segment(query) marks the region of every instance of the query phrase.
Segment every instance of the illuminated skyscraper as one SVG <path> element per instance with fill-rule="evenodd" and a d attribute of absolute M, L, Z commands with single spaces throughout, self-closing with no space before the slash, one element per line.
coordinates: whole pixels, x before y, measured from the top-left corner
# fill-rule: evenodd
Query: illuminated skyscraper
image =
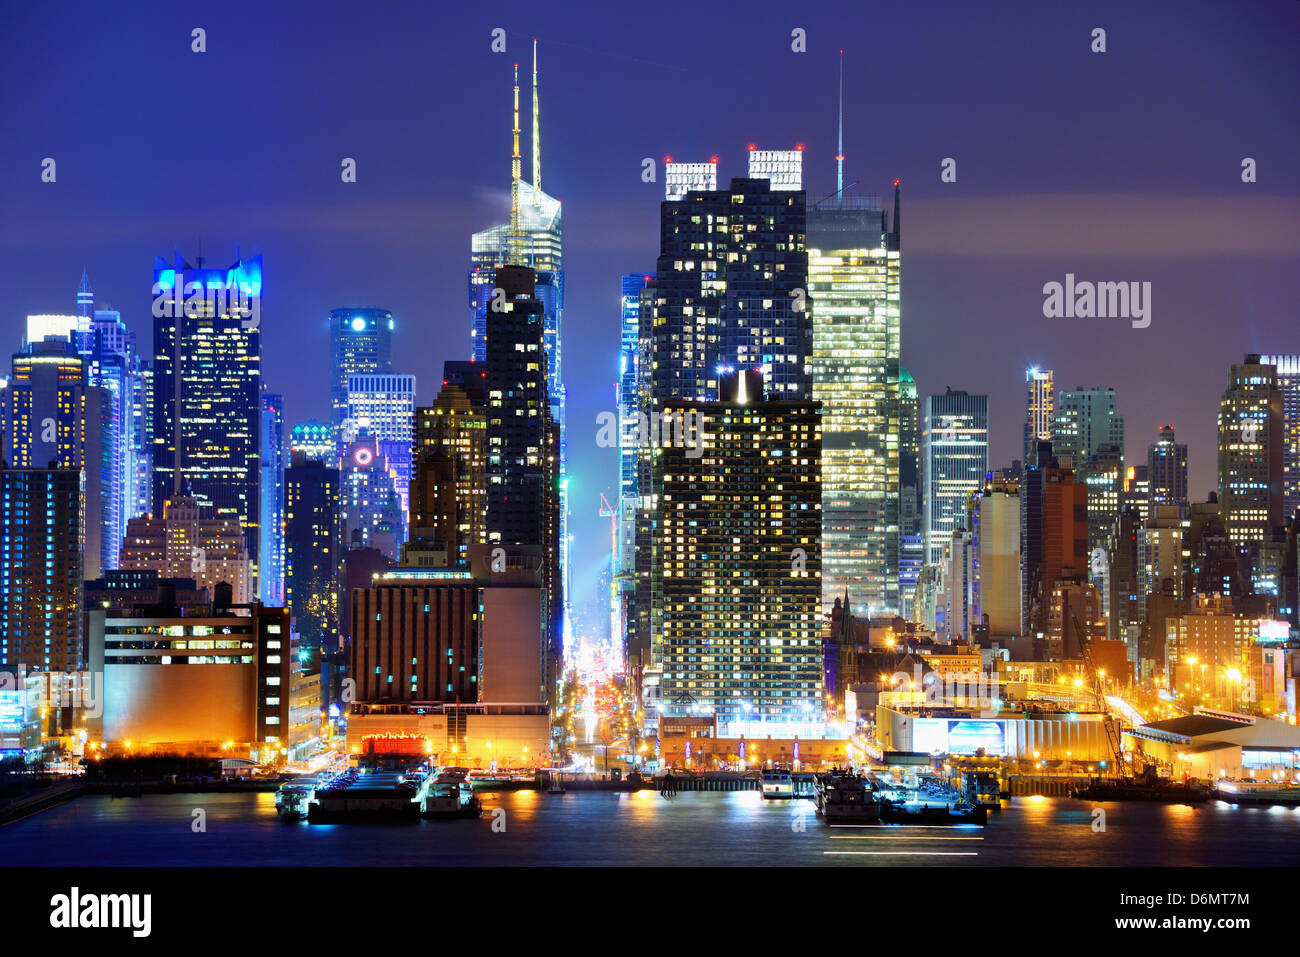
<path fill-rule="evenodd" d="M 662 673 L 662 701 L 665 712 L 713 713 L 724 727 L 743 723 L 810 724 L 821 721 L 823 669 L 821 630 L 820 490 L 821 426 L 816 402 L 764 399 L 760 374 L 743 370 L 721 377 L 719 402 L 665 402 L 663 409 L 669 420 L 695 423 L 686 427 L 695 440 L 663 442 L 656 451 L 655 474 L 662 501 L 653 535 L 652 662 Z"/>
<path fill-rule="evenodd" d="M 717 189 L 717 158 L 713 157 L 709 162 L 673 162 L 669 156 L 665 162 L 665 198 L 669 200 L 681 199 L 692 190 L 712 191 Z"/>
<path fill-rule="evenodd" d="M 309 458 L 302 451 L 294 451 L 285 474 L 286 602 L 304 646 L 312 649 L 335 648 L 339 638 L 339 574 L 345 546 L 339 529 L 339 469 Z"/>
<path fill-rule="evenodd" d="M 808 289 L 813 319 L 813 398 L 822 404 L 822 607 L 826 613 L 847 594 L 850 611 L 856 616 L 899 611 L 900 527 L 899 441 L 900 435 L 900 319 L 899 234 L 888 230 L 878 201 L 837 197 L 808 210 Z"/>
<path fill-rule="evenodd" d="M 432 407 L 416 409 L 415 476 L 411 484 L 411 540 L 440 545 L 446 552 L 446 563 L 468 568 L 471 548 L 487 541 L 486 437 L 487 429 L 485 390 L 452 382 L 447 378 Z"/>
<path fill-rule="evenodd" d="M 82 590 L 85 577 L 83 561 L 83 473 L 75 468 L 13 468 L 0 462 L 0 667 L 47 671 L 75 671 L 85 667 L 82 651 Z"/>
<path fill-rule="evenodd" d="M 653 279 L 653 275 L 624 275 L 621 287 L 621 342 L 616 400 L 619 430 L 618 439 L 619 472 L 615 522 L 616 527 L 612 567 L 614 572 L 611 599 L 611 634 L 619 638 L 635 633 L 636 553 L 636 528 L 639 498 L 639 450 L 641 395 L 640 315 L 642 302 Z M 640 649 L 629 649 L 635 659 L 630 666 L 635 668 L 640 666 Z"/>
<path fill-rule="evenodd" d="M 1223 392 L 1218 417 L 1218 470 L 1219 504 L 1229 539 L 1236 545 L 1257 546 L 1265 541 L 1272 529 L 1283 525 L 1283 423 L 1284 409 L 1282 389 L 1278 387 L 1276 367 L 1263 362 L 1258 354 L 1246 355 L 1244 362 L 1230 366 L 1227 389 Z"/>
<path fill-rule="evenodd" d="M 280 394 L 264 393 L 262 397 L 261 430 L 262 434 L 261 511 L 260 515 L 262 568 L 259 585 L 259 600 L 267 606 L 284 607 L 284 580 L 285 570 L 284 537 L 284 488 L 283 479 L 286 462 L 284 443 L 283 398 Z"/>
<path fill-rule="evenodd" d="M 344 440 L 341 429 L 348 414 L 348 376 L 355 374 L 391 372 L 392 338 L 395 322 L 390 311 L 377 308 L 343 308 L 330 311 L 329 320 L 331 359 L 330 382 L 331 424 L 336 433 L 335 440 L 341 444 Z"/>
<path fill-rule="evenodd" d="M 1024 428 L 1023 462 L 1025 469 L 1035 464 L 1037 442 L 1051 440 L 1053 418 L 1055 411 L 1055 398 L 1052 371 L 1034 367 L 1026 371 L 1026 394 L 1027 410 Z"/>
<path fill-rule="evenodd" d="M 541 569 L 547 600 L 549 693 L 554 693 L 557 664 L 561 653 L 564 604 L 559 533 L 560 487 L 557 424 L 551 419 L 546 387 L 545 304 L 534 296 L 534 272 L 526 267 L 504 266 L 497 270 L 497 282 L 504 294 L 504 308 L 488 314 L 486 362 L 487 426 L 487 533 L 489 545 L 503 548 L 508 561 L 521 556 Z"/>
<path fill-rule="evenodd" d="M 1260 358 L 1261 365 L 1271 365 L 1275 368 L 1276 382 L 1282 393 L 1283 408 L 1283 515 L 1289 521 L 1300 507 L 1300 355 L 1267 355 Z"/>
<path fill-rule="evenodd" d="M 409 514 L 409 487 L 412 476 L 413 421 L 416 384 L 415 376 L 390 373 L 351 374 L 348 378 L 348 409 L 343 438 L 346 442 L 361 434 L 367 434 L 378 441 L 378 450 L 387 460 L 389 467 L 395 474 L 404 522 Z"/>
<path fill-rule="evenodd" d="M 1151 500 L 1157 505 L 1177 505 L 1185 513 L 1188 507 L 1188 449 L 1186 444 L 1176 442 L 1174 426 L 1167 425 L 1160 428 L 1159 439 L 1149 447 L 1147 461 Z"/>
<path fill-rule="evenodd" d="M 324 462 L 334 462 L 337 458 L 337 445 L 334 431 L 331 424 L 312 419 L 294 423 L 291 431 L 289 452 L 303 452 L 306 458 Z"/>
<path fill-rule="evenodd" d="M 1056 398 L 1056 409 L 1052 417 L 1052 434 L 1053 450 L 1059 459 L 1070 454 L 1075 468 L 1081 467 L 1106 446 L 1124 449 L 1124 417 L 1117 412 L 1115 389 L 1107 388 L 1060 390 Z"/>
<path fill-rule="evenodd" d="M 761 369 L 768 393 L 773 399 L 810 400 L 812 395 L 812 316 L 808 308 L 805 193 L 798 189 L 774 189 L 768 179 L 733 179 L 728 189 L 692 192 L 661 204 L 661 245 L 654 288 L 648 373 L 655 405 L 678 399 L 708 401 L 716 397 L 719 368 Z"/>
<path fill-rule="evenodd" d="M 9 382 L 0 394 L 3 401 L 3 457 L 6 464 L 19 469 L 48 468 L 84 471 L 83 501 L 79 507 L 83 553 L 79 557 L 87 578 L 98 578 L 104 569 L 116 568 L 116 552 L 120 542 L 109 494 L 115 475 L 112 448 L 111 392 L 89 384 L 89 358 L 77 354 L 70 339 L 52 337 L 31 343 L 23 353 L 14 354 Z"/>
<path fill-rule="evenodd" d="M 379 440 L 363 431 L 345 449 L 341 460 L 339 486 L 340 531 L 345 550 L 357 547 L 372 547 L 379 550 L 391 562 L 398 561 L 401 546 L 406 539 L 397 474 L 379 446 Z"/>
<path fill-rule="evenodd" d="M 964 527 L 968 497 L 982 489 L 988 468 L 988 430 L 987 397 L 949 389 L 943 394 L 926 397 L 923 425 L 924 543 L 927 565 L 943 562 L 945 545 L 950 541 L 954 529 Z"/>
<path fill-rule="evenodd" d="M 560 565 L 560 574 L 565 576 L 563 592 L 568 593 L 567 467 L 566 394 L 562 372 L 562 320 L 565 298 L 565 277 L 562 254 L 562 202 L 544 192 L 541 186 L 541 161 L 537 47 L 534 39 L 532 85 L 532 183 L 523 180 L 520 147 L 518 65 L 515 70 L 511 181 L 512 207 L 509 220 L 473 234 L 468 282 L 469 302 L 472 311 L 471 358 L 477 362 L 487 361 L 487 326 L 496 290 L 504 285 L 497 278 L 498 269 L 506 264 L 530 267 L 533 271 L 531 297 L 542 304 L 545 357 L 545 385 L 551 417 L 559 433 L 556 439 Z"/>
<path fill-rule="evenodd" d="M 169 500 L 183 494 L 194 497 L 200 506 L 211 506 L 216 517 L 236 519 L 242 528 L 256 576 L 260 552 L 261 470 L 261 363 L 260 340 L 262 261 L 260 256 L 219 269 L 193 267 L 178 257 L 174 265 L 156 258 L 154 272 L 154 461 L 153 506 L 157 515 Z M 220 295 L 192 297 L 192 289 L 239 289 L 251 311 L 245 315 L 233 300 Z"/>

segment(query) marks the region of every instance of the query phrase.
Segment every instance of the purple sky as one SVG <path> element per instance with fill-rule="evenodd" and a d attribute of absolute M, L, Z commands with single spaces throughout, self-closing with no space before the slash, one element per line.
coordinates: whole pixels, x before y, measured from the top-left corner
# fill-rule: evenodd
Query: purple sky
<path fill-rule="evenodd" d="M 288 420 L 327 416 L 327 311 L 342 305 L 383 305 L 398 316 L 399 371 L 416 373 L 422 402 L 435 394 L 443 360 L 468 356 L 465 267 L 470 233 L 502 218 L 508 198 L 510 63 L 528 64 L 530 37 L 540 38 L 544 189 L 563 200 L 569 299 L 564 330 L 578 599 L 604 559 L 609 526 L 596 516 L 599 495 L 614 484 L 614 453 L 595 447 L 596 415 L 613 404 L 620 275 L 654 269 L 662 183 L 641 183 L 641 158 L 720 159 L 722 177 L 744 174 L 746 146 L 806 146 L 805 183 L 814 199 L 834 190 L 836 51 L 845 48 L 845 180 L 877 194 L 903 179 L 903 358 L 924 394 L 950 387 L 989 393 L 994 464 L 1019 456 L 1025 366 L 1054 367 L 1060 387 L 1114 385 L 1127 423 L 1129 460 L 1141 459 L 1159 424 L 1171 422 L 1190 447 L 1192 494 L 1201 499 L 1214 483 L 1214 416 L 1228 366 L 1245 352 L 1300 352 L 1297 102 L 1300 5 L 1290 0 L 1239 5 L 1193 2 L 1058 4 L 940 2 L 845 4 L 724 3 L 435 5 L 322 3 L 297 16 L 271 3 L 140 4 L 130 13 L 11 3 L 0 16 L 0 339 L 16 349 L 27 312 L 71 311 L 81 269 L 150 347 L 149 290 L 153 255 L 202 251 L 211 264 L 261 251 L 267 270 L 263 324 L 268 387 L 285 393 Z M 1070 273 L 1087 280 L 1152 282 L 1152 326 L 1139 331 L 1120 321 L 1043 318 L 1041 286 Z M 358 159 L 358 183 L 340 183 L 341 158 Z M 208 53 L 190 53 L 190 29 L 206 28 Z M 489 52 L 492 28 L 508 31 L 507 54 Z M 1258 183 L 1240 182 L 1242 157 L 1258 161 Z M 957 159 L 957 183 L 940 183 L 940 160 Z M 1092 28 L 1107 30 L 1107 53 L 1090 52 Z M 45 156 L 57 160 L 57 183 L 39 181 Z M 793 28 L 807 30 L 807 53 L 791 52 Z"/>

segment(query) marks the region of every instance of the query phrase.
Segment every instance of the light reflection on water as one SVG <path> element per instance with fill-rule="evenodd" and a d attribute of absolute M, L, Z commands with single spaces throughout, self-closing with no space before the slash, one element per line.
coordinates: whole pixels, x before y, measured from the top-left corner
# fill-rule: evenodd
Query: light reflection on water
<path fill-rule="evenodd" d="M 406 865 L 499 864 L 717 865 L 952 866 L 1067 864 L 1077 866 L 1292 864 L 1300 832 L 1300 809 L 1105 803 L 1104 831 L 1097 828 L 1092 804 L 1064 798 L 1017 799 L 983 828 L 825 827 L 807 800 L 765 801 L 755 792 L 682 792 L 667 799 L 650 790 L 633 794 L 575 792 L 551 794 L 528 791 L 481 795 L 486 813 L 480 820 L 427 821 L 402 825 L 283 824 L 274 816 L 274 794 L 151 795 L 140 798 L 83 797 L 0 829 L 0 861 L 7 864 L 72 865 Z M 202 807 L 206 814 L 206 833 L 192 832 L 193 809 Z M 505 831 L 492 828 L 497 808 L 505 809 Z"/>

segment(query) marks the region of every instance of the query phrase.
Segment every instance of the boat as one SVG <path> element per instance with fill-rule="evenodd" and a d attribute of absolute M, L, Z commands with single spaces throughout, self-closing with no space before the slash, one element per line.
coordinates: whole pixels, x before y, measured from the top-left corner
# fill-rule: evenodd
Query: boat
<path fill-rule="evenodd" d="M 388 821 L 418 821 L 421 806 L 415 801 L 419 786 L 413 781 L 407 781 L 403 773 L 383 771 L 361 771 L 353 769 L 316 789 L 313 799 L 308 803 L 308 820 L 312 823 L 371 820 Z"/>
<path fill-rule="evenodd" d="M 417 797 L 420 816 L 432 818 L 478 818 L 482 805 L 473 793 L 471 777 L 467 768 L 445 768 L 424 782 Z"/>
<path fill-rule="evenodd" d="M 881 802 L 863 779 L 848 773 L 833 772 L 817 777 L 815 803 L 816 811 L 828 825 L 836 823 L 864 823 L 880 820 Z"/>
<path fill-rule="evenodd" d="M 793 777 L 791 772 L 777 769 L 763 771 L 760 776 L 760 789 L 762 797 L 769 800 L 782 799 L 788 799 L 794 797 Z"/>
<path fill-rule="evenodd" d="M 1175 804 L 1198 804 L 1210 800 L 1210 792 L 1201 788 L 1169 783 L 1147 783 L 1140 780 L 1110 782 L 1093 779 L 1086 787 L 1072 789 L 1071 794 L 1075 799 L 1089 801 L 1144 801 Z"/>
<path fill-rule="evenodd" d="M 805 772 L 796 772 L 791 775 L 792 779 L 793 797 L 797 798 L 816 799 L 816 775 Z"/>
<path fill-rule="evenodd" d="M 921 803 L 883 798 L 880 805 L 879 818 L 885 824 L 964 825 L 983 825 L 987 823 L 988 808 L 981 805 L 972 805 L 965 802 L 938 804 Z"/>
<path fill-rule="evenodd" d="M 309 805 L 315 793 L 316 782 L 313 778 L 284 783 L 278 790 L 276 796 L 276 809 L 280 820 L 288 822 L 299 821 L 307 818 Z"/>
<path fill-rule="evenodd" d="M 1217 784 L 1213 793 L 1218 800 L 1234 805 L 1300 807 L 1300 787 L 1290 783 L 1244 781 L 1221 779 Z"/>

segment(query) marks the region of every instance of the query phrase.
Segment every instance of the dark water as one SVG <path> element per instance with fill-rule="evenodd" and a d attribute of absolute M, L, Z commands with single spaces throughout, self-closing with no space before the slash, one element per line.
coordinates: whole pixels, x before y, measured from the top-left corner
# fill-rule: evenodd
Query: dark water
<path fill-rule="evenodd" d="M 1042 865 L 1120 866 L 1293 865 L 1300 861 L 1300 809 L 1241 809 L 1211 802 L 1198 808 L 1131 803 L 1105 803 L 1105 831 L 1094 831 L 1092 805 L 1070 799 L 1016 799 L 984 828 L 825 827 L 808 801 L 764 802 L 756 792 L 686 792 L 669 799 L 645 790 L 637 794 L 519 792 L 483 795 L 486 813 L 479 821 L 428 821 L 407 825 L 319 825 L 281 823 L 275 815 L 273 794 L 156 795 L 125 799 L 89 795 L 0 828 L 0 864 L 57 866 L 112 865 L 216 866 L 231 865 L 724 865 L 941 866 Z M 492 810 L 505 809 L 505 832 L 494 832 Z M 206 812 L 206 832 L 192 831 L 196 807 Z"/>

